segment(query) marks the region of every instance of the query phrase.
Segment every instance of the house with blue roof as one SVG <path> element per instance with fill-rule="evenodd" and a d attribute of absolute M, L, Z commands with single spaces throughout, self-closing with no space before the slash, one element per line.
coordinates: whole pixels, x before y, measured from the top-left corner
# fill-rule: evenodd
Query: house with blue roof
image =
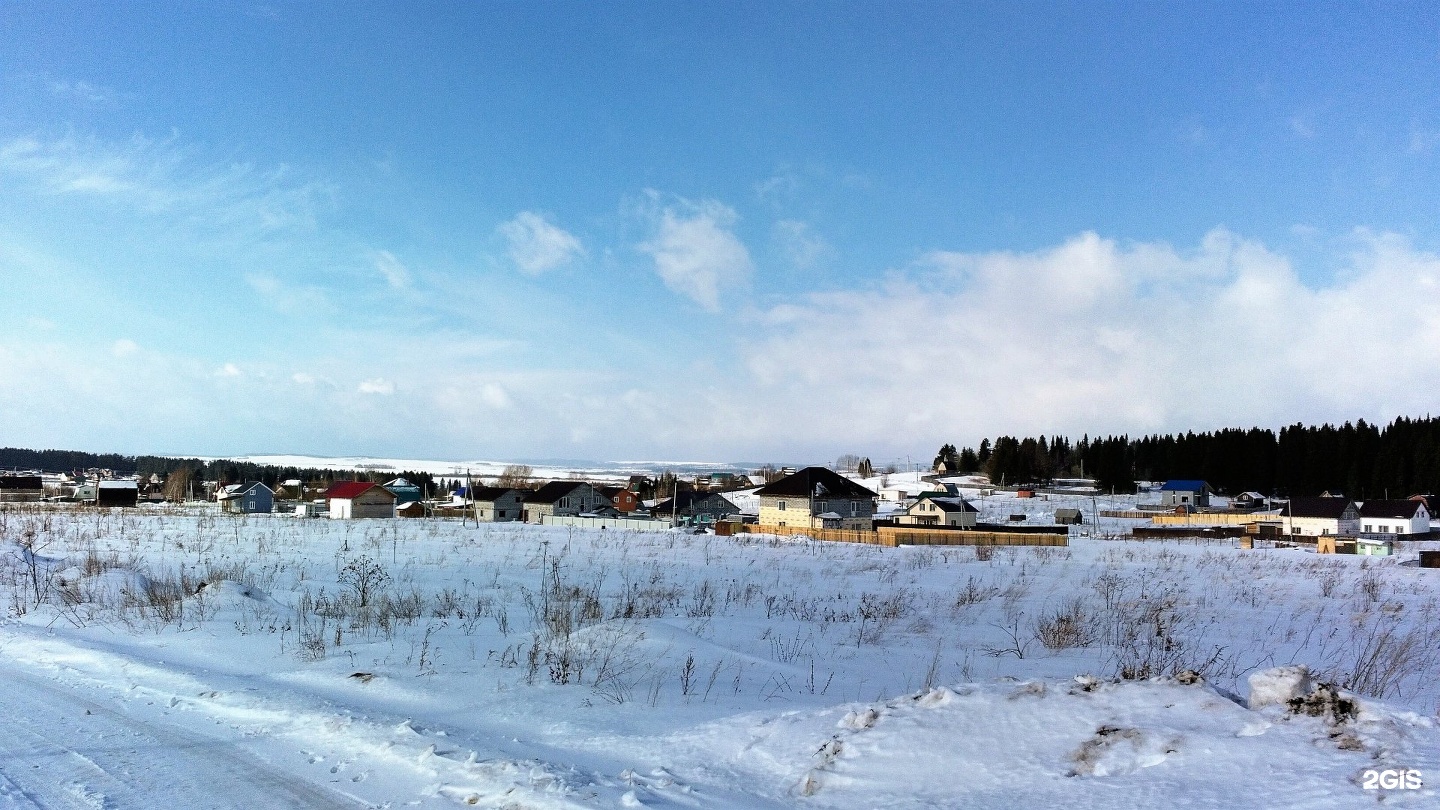
<path fill-rule="evenodd" d="M 1212 490 L 1205 481 L 1173 479 L 1165 482 L 1160 488 L 1161 496 L 1161 505 L 1167 507 L 1200 507 L 1209 505 L 1209 496 Z"/>

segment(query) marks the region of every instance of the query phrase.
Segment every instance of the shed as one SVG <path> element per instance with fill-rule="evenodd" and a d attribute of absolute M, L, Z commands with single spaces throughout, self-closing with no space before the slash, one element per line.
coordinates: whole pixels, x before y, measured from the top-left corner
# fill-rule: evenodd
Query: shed
<path fill-rule="evenodd" d="M 400 505 L 396 507 L 395 511 L 396 517 L 413 518 L 420 518 L 425 516 L 426 512 L 423 502 L 417 500 L 408 502 Z"/>
<path fill-rule="evenodd" d="M 103 507 L 136 507 L 138 499 L 138 485 L 136 481 L 131 480 L 127 481 L 100 481 L 97 486 L 96 493 L 96 505 Z"/>
<path fill-rule="evenodd" d="M 1058 525 L 1083 525 L 1083 516 L 1081 510 L 1073 508 L 1060 508 L 1055 510 L 1054 517 L 1054 522 Z"/>

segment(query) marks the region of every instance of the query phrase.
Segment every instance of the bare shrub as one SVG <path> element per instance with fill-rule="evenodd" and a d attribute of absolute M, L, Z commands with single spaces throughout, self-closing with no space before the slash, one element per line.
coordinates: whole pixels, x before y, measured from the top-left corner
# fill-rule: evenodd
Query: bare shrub
<path fill-rule="evenodd" d="M 1094 643 L 1094 634 L 1090 619 L 1081 600 L 1075 599 L 1065 606 L 1036 620 L 1035 625 L 1035 638 L 1050 651 L 1087 647 Z"/>
<path fill-rule="evenodd" d="M 362 555 L 348 562 L 341 570 L 338 578 L 340 583 L 355 590 L 361 608 L 368 606 L 373 596 L 392 580 L 382 566 L 367 556 Z"/>

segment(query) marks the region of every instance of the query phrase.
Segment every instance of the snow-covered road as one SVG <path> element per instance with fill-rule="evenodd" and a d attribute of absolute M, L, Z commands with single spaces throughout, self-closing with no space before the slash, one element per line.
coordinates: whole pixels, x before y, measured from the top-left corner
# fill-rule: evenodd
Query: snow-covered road
<path fill-rule="evenodd" d="M 198 735 L 173 726 L 146 721 L 93 700 L 60 682 L 33 675 L 9 663 L 0 662 L 0 716 L 6 719 L 0 731 L 0 808 L 85 808 L 195 807 L 218 808 L 356 808 L 364 805 L 266 765 L 231 743 Z"/>

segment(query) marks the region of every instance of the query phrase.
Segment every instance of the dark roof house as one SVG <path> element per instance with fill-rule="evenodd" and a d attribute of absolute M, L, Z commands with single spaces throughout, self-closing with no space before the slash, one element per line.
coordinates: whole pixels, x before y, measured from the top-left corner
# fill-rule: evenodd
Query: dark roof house
<path fill-rule="evenodd" d="M 756 495 L 763 497 L 773 496 L 803 498 L 820 497 L 847 499 L 872 499 L 876 497 L 876 493 L 859 484 L 824 467 L 807 467 L 782 478 L 757 490 Z"/>
<path fill-rule="evenodd" d="M 1363 502 L 1360 506 L 1360 517 L 1385 518 L 1408 520 L 1415 518 L 1420 510 L 1424 509 L 1424 503 L 1416 500 L 1397 500 L 1371 499 Z"/>
<path fill-rule="evenodd" d="M 1289 499 L 1282 514 L 1293 517 L 1341 519 L 1348 508 L 1352 506 L 1352 501 L 1342 497 L 1298 497 Z"/>

